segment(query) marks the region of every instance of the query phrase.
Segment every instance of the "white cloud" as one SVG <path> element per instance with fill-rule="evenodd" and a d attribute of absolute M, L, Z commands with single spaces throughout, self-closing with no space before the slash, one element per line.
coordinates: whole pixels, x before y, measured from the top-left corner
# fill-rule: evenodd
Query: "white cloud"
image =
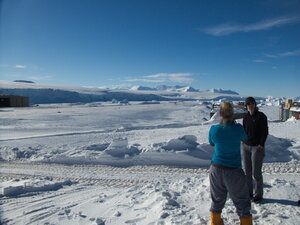
<path fill-rule="evenodd" d="M 29 67 L 25 65 L 11 65 L 4 64 L 0 65 L 0 67 L 5 68 L 13 68 L 24 69 Z"/>
<path fill-rule="evenodd" d="M 202 32 L 215 36 L 222 36 L 240 32 L 249 32 L 263 30 L 270 29 L 270 28 L 283 26 L 289 24 L 296 23 L 300 22 L 300 17 L 298 16 L 288 16 L 284 17 L 274 18 L 270 19 L 261 21 L 256 23 L 245 25 L 232 24 L 228 23 L 204 29 L 202 29 Z"/>
<path fill-rule="evenodd" d="M 96 87 L 99 89 L 110 89 L 106 86 L 98 86 L 100 87 Z"/>
<path fill-rule="evenodd" d="M 25 65 L 15 65 L 15 69 L 16 68 L 24 69 L 28 67 Z"/>
<path fill-rule="evenodd" d="M 277 70 L 279 68 L 277 66 L 273 66 L 272 68 L 273 70 Z"/>
<path fill-rule="evenodd" d="M 186 83 L 190 84 L 196 81 L 194 80 L 196 79 L 184 77 L 174 77 L 169 79 L 172 80 L 170 81 L 181 83 Z"/>
<path fill-rule="evenodd" d="M 165 78 L 168 77 L 166 78 L 171 77 L 180 77 L 191 76 L 194 74 L 190 73 L 156 73 L 158 74 L 148 75 L 144 77 L 151 78 L 161 78 L 161 77 Z"/>
<path fill-rule="evenodd" d="M 272 58 L 278 58 L 278 56 L 273 54 L 264 54 L 265 57 Z"/>
<path fill-rule="evenodd" d="M 95 88 L 95 86 L 81 86 L 84 88 Z"/>
<path fill-rule="evenodd" d="M 274 54 L 265 54 L 264 53 L 265 57 L 272 58 L 287 57 L 292 56 L 299 56 L 300 54 L 300 49 L 297 50 L 285 52 Z"/>
<path fill-rule="evenodd" d="M 166 82 L 185 83 L 192 83 L 196 80 L 190 77 L 195 75 L 191 73 L 158 73 L 156 74 L 155 74 L 144 76 L 141 78 L 129 79 L 125 81 L 130 82 L 142 82 L 161 83 Z"/>
<path fill-rule="evenodd" d="M 226 23 L 228 24 L 222 24 L 214 27 L 208 28 L 202 30 L 203 32 L 214 36 L 222 36 L 241 31 L 241 27 L 237 25 Z"/>
<path fill-rule="evenodd" d="M 19 79 L 22 80 L 33 80 L 37 81 L 44 80 L 50 80 L 55 76 L 47 75 L 39 75 L 35 76 L 33 75 L 28 75 L 16 73 L 17 74 L 5 74 L 6 77 L 10 79 L 19 80 Z"/>
<path fill-rule="evenodd" d="M 130 89 L 128 88 L 132 87 L 127 84 L 119 84 L 117 85 L 112 85 L 112 89 Z"/>
<path fill-rule="evenodd" d="M 279 54 L 280 57 L 292 56 L 296 56 L 300 55 L 300 49 L 298 50 L 292 51 L 280 53 Z"/>
<path fill-rule="evenodd" d="M 257 59 L 255 60 L 253 60 L 253 62 L 260 63 L 265 63 L 266 61 L 265 60 Z"/>
<path fill-rule="evenodd" d="M 147 79 L 137 78 L 135 79 L 129 79 L 124 81 L 129 82 L 140 82 L 155 83 L 160 83 L 168 81 L 165 79 Z"/>

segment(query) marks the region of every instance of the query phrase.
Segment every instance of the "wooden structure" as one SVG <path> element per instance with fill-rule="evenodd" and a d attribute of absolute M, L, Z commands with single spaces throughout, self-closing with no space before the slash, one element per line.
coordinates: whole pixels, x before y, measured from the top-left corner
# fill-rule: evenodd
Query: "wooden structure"
<path fill-rule="evenodd" d="M 290 109 L 290 117 L 295 117 L 296 120 L 299 120 L 300 118 L 300 102 L 294 102 L 293 101 L 292 106 Z"/>
<path fill-rule="evenodd" d="M 292 117 L 293 117 L 298 120 L 300 119 L 300 102 L 293 102 L 293 100 L 291 99 L 286 99 L 285 102 L 285 104 L 281 106 L 279 116 L 280 120 L 286 121 L 288 119 Z"/>
<path fill-rule="evenodd" d="M 28 107 L 29 105 L 29 98 L 25 96 L 7 95 L 0 95 L 0 107 Z"/>

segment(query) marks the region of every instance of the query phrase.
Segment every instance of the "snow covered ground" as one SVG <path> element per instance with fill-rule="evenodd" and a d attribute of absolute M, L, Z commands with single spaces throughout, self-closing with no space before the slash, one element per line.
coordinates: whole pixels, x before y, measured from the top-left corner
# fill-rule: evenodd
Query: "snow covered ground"
<path fill-rule="evenodd" d="M 27 108 L 1 108 L 0 113 L 0 155 L 1 159 L 0 174 L 1 185 L 0 194 L 0 217 L 3 224 L 95 224 L 110 225 L 129 224 L 134 225 L 209 224 L 209 209 L 210 203 L 208 171 L 213 148 L 208 145 L 207 137 L 210 126 L 218 122 L 217 116 L 210 120 L 210 108 L 196 101 L 170 102 L 166 101 L 153 104 L 143 104 L 146 102 L 130 102 L 130 104 L 119 104 L 98 102 L 85 103 L 44 104 Z M 300 224 L 300 207 L 296 205 L 300 197 L 300 121 L 293 120 L 284 122 L 278 121 L 279 108 L 265 105 L 260 108 L 268 116 L 270 133 L 266 145 L 266 155 L 264 167 L 265 200 L 260 204 L 251 206 L 255 224 Z M 222 214 L 226 224 L 239 224 L 233 203 L 229 199 Z"/>

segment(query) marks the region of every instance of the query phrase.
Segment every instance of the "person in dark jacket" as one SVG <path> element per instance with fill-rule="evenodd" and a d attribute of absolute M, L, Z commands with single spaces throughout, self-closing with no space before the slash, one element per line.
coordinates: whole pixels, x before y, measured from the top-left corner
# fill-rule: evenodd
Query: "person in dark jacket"
<path fill-rule="evenodd" d="M 246 177 L 247 175 L 247 180 L 250 197 L 256 203 L 260 202 L 263 198 L 263 184 L 262 167 L 263 161 L 265 154 L 265 144 L 268 134 L 268 124 L 266 115 L 258 110 L 256 102 L 253 97 L 248 97 L 245 102 L 247 109 L 248 113 L 244 116 L 243 121 L 243 126 L 248 138 L 243 144 L 243 161 Z M 254 193 L 252 192 L 254 188 Z"/>

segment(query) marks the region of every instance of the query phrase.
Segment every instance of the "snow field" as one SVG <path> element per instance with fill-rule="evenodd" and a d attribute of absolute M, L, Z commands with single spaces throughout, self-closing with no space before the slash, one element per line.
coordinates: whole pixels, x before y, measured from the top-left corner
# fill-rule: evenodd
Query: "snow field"
<path fill-rule="evenodd" d="M 1 110 L 0 145 L 1 164 L 0 169 L 1 190 L 0 205 L 0 218 L 4 224 L 100 224 L 105 225 L 128 224 L 134 225 L 209 224 L 209 210 L 210 204 L 208 170 L 213 149 L 207 142 L 207 136 L 210 126 L 218 122 L 216 118 L 209 120 L 210 109 L 195 102 L 182 102 L 178 104 L 164 102 L 160 104 L 107 105 L 103 104 L 60 104 L 42 105 L 38 107 L 5 109 Z M 299 157 L 300 153 L 299 121 L 278 122 L 276 118 L 277 108 L 272 106 L 263 106 L 262 110 L 268 113 L 270 134 L 266 144 L 266 156 L 264 166 L 265 201 L 260 205 L 251 205 L 255 224 L 300 224 L 300 209 L 295 202 L 300 199 Z M 226 224 L 239 224 L 233 203 L 229 198 L 222 214 Z"/>

